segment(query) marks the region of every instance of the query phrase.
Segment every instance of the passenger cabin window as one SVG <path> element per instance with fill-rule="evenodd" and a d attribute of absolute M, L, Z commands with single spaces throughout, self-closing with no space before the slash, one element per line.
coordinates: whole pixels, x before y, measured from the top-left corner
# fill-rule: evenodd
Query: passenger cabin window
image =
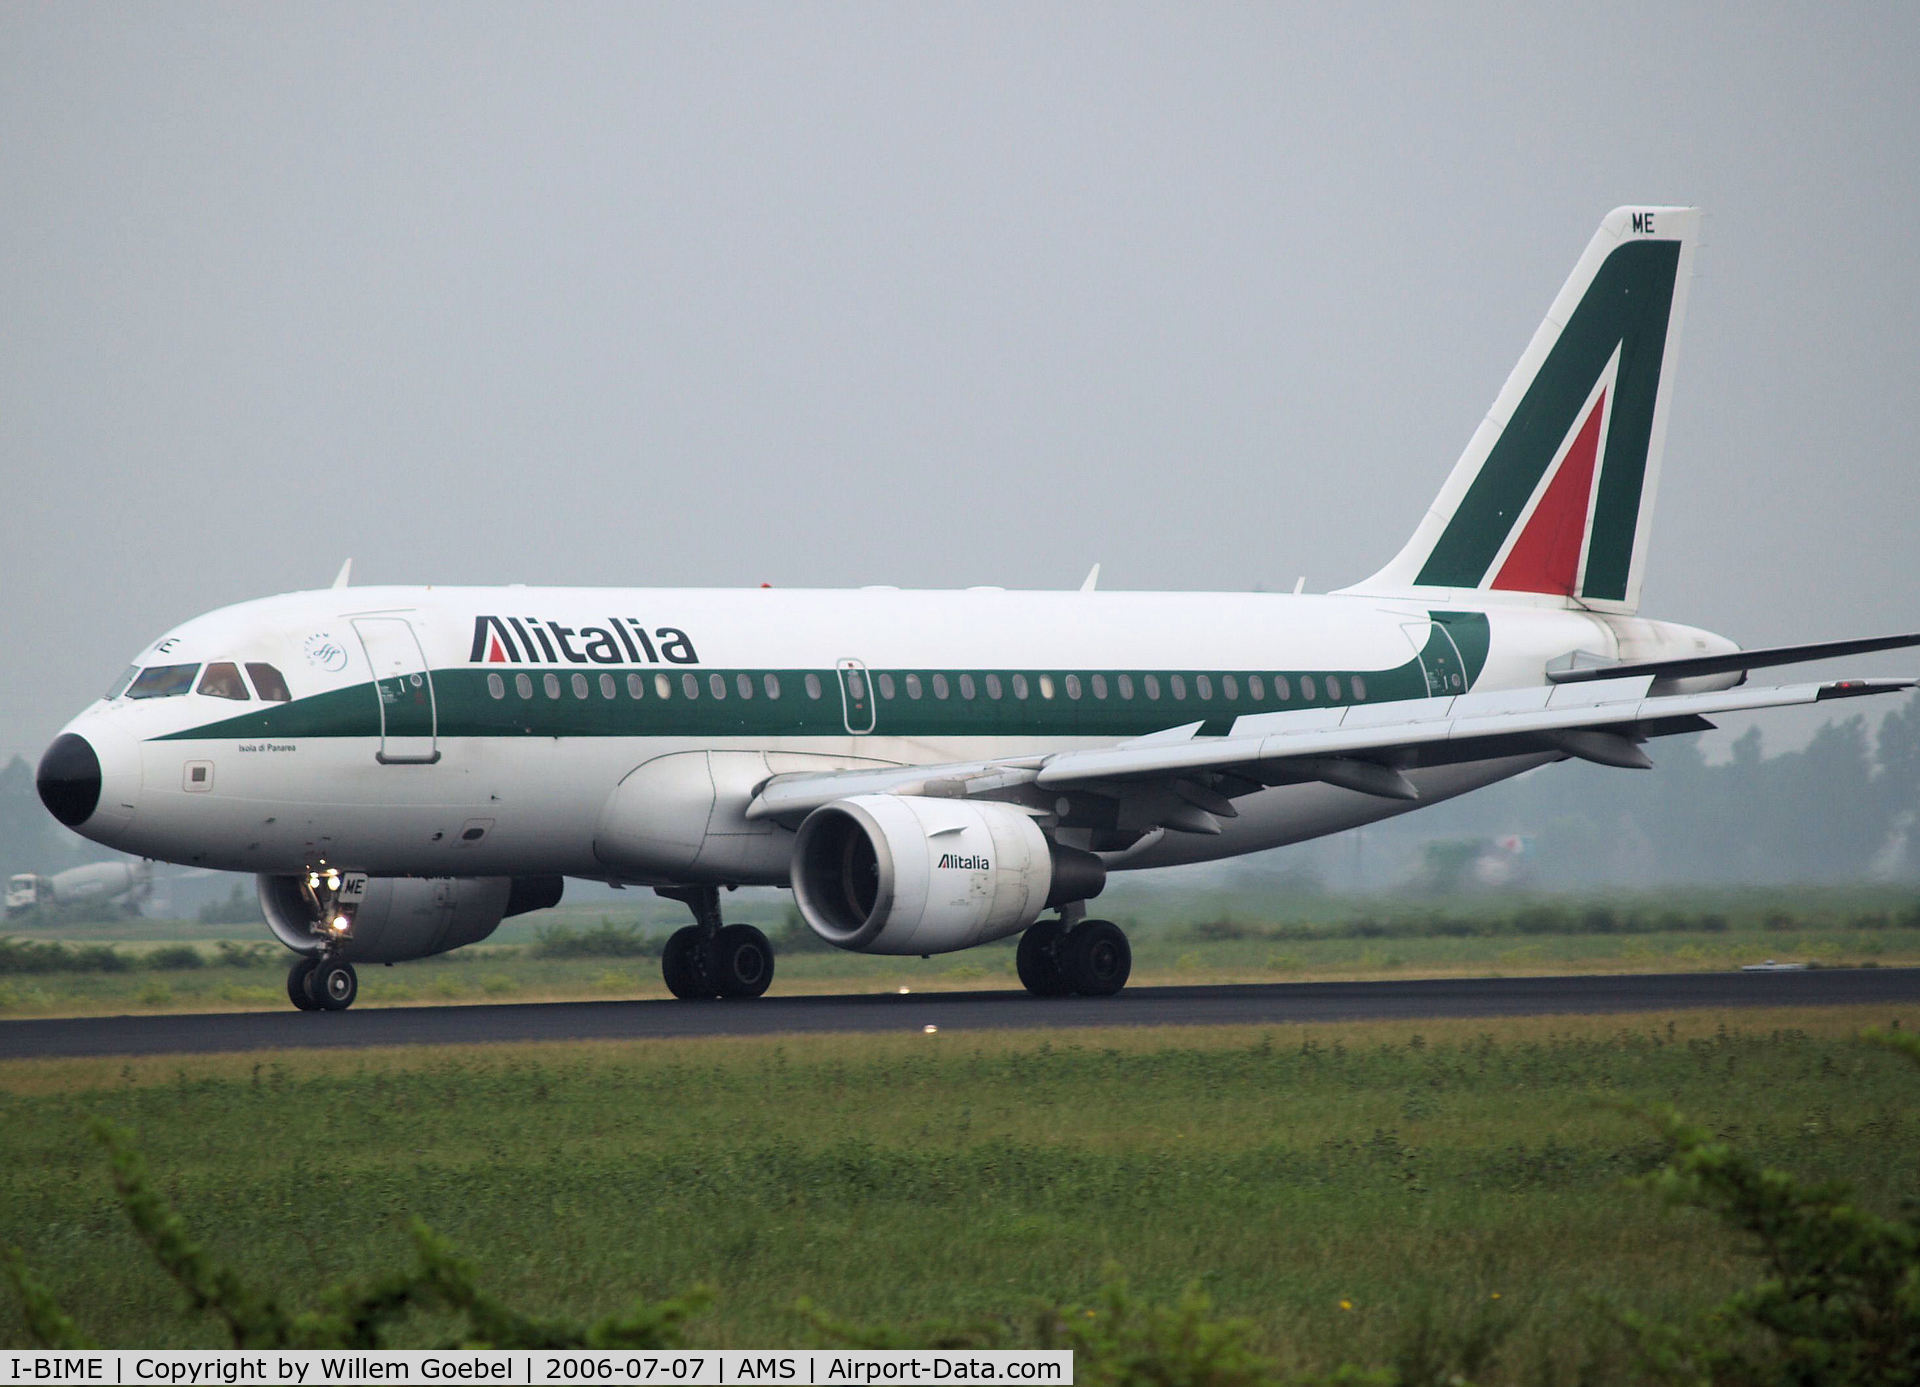
<path fill-rule="evenodd" d="M 245 669 L 252 682 L 257 695 L 262 701 L 291 702 L 290 690 L 284 678 L 274 665 L 258 662 L 246 663 Z"/>
<path fill-rule="evenodd" d="M 126 691 L 126 696 L 131 699 L 146 699 L 179 696 L 189 691 L 200 668 L 197 664 L 148 667 L 136 677 Z"/>

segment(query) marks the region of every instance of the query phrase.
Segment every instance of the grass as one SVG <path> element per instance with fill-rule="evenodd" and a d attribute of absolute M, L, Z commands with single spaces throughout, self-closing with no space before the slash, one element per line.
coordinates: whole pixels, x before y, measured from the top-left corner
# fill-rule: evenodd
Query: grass
<path fill-rule="evenodd" d="M 1920 903 L 1911 889 L 1873 888 L 1850 891 L 1670 893 L 1587 902 L 1513 898 L 1428 902 L 1399 898 L 1197 897 L 1175 903 L 1147 890 L 1117 891 L 1103 906 L 1130 933 L 1137 985 L 1461 976 L 1725 970 L 1770 959 L 1828 966 L 1920 966 Z M 100 926 L 16 931 L 20 944 L 0 946 L 0 1017 L 282 1008 L 288 954 L 269 942 L 236 943 L 236 927 L 114 921 Z M 573 906 L 510 921 L 485 943 L 429 960 L 363 970 L 359 1006 L 665 997 L 656 956 L 658 943 L 682 918 L 657 901 L 622 913 Z M 728 900 L 727 917 L 757 922 L 779 941 L 777 994 L 1016 988 L 1013 940 L 931 959 L 870 957 L 829 950 L 782 914 L 776 896 L 760 893 Z M 120 970 L 8 971 L 8 949 L 110 950 L 125 966 Z M 190 941 L 200 967 L 180 967 L 183 941 Z"/>
<path fill-rule="evenodd" d="M 1672 1316 L 1715 1302 L 1752 1270 L 1703 1215 L 1664 1208 L 1626 1181 L 1659 1159 L 1653 1132 L 1609 1104 L 1669 1101 L 1768 1161 L 1809 1175 L 1850 1177 L 1880 1209 L 1919 1188 L 1920 1123 L 1909 1069 L 1848 1039 L 1866 1024 L 1920 1025 L 1920 1009 L 1846 1008 L 1655 1017 L 1399 1023 L 1046 1035 L 751 1039 L 139 1060 L 16 1061 L 0 1064 L 0 1240 L 22 1249 L 85 1327 L 111 1343 L 159 1346 L 209 1339 L 209 1328 L 175 1318 L 175 1294 L 135 1248 L 82 1123 L 96 1113 L 133 1127 L 159 1179 L 206 1240 L 250 1275 L 297 1289 L 402 1261 L 407 1222 L 420 1216 L 480 1263 L 486 1288 L 530 1309 L 595 1313 L 707 1282 L 719 1299 L 691 1331 L 701 1345 L 792 1344 L 805 1330 L 793 1307 L 803 1296 L 838 1316 L 867 1321 L 1018 1312 L 1036 1299 L 1086 1300 L 1116 1269 L 1156 1300 L 1198 1284 L 1224 1312 L 1254 1319 L 1261 1346 L 1296 1371 L 1387 1360 L 1426 1315 L 1457 1324 L 1490 1315 L 1506 1336 L 1494 1381 L 1623 1380 L 1627 1367 L 1608 1317 L 1621 1307 Z M 0 1342 L 21 1341 L 16 1308 L 0 1303 Z"/>

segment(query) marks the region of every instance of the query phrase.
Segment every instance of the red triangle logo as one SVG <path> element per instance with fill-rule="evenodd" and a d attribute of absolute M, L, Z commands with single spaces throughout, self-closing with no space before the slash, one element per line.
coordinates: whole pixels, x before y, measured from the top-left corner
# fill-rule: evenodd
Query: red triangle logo
<path fill-rule="evenodd" d="M 490 642 L 486 662 L 493 663 L 505 663 L 509 662 L 505 652 L 497 635 L 490 635 Z"/>
<path fill-rule="evenodd" d="M 1582 423 L 1557 472 L 1491 585 L 1493 589 L 1572 596 L 1577 591 L 1579 559 L 1586 532 L 1602 422 L 1605 414 L 1606 393 L 1603 389 L 1586 420 Z"/>

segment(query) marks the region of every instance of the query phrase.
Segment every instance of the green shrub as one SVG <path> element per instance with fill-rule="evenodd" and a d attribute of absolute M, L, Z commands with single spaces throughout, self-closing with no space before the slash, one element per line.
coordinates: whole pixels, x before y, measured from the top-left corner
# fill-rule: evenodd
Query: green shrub
<path fill-rule="evenodd" d="M 541 929 L 530 951 L 535 957 L 554 958 L 654 957 L 661 953 L 662 941 L 650 938 L 633 925 L 622 925 L 605 918 L 595 927 L 581 932 L 559 925 Z"/>
<path fill-rule="evenodd" d="M 1669 1325 L 1630 1315 L 1622 1317 L 1650 1374 L 1660 1381 L 1694 1384 L 1833 1384 L 1837 1387 L 1907 1387 L 1920 1380 L 1920 1204 L 1909 1198 L 1900 1217 L 1880 1217 L 1858 1206 L 1844 1182 L 1805 1182 L 1759 1163 L 1669 1110 L 1654 1118 L 1671 1151 L 1664 1169 L 1647 1178 L 1651 1187 L 1672 1203 L 1704 1209 L 1744 1236 L 1764 1269 L 1764 1278 L 1689 1325 Z M 1920 1041 L 1909 1035 L 1869 1032 L 1867 1038 L 1920 1064 Z"/>
<path fill-rule="evenodd" d="M 142 959 L 143 967 L 155 971 L 181 971 L 197 969 L 206 966 L 206 958 L 192 945 L 181 944 L 161 947 L 147 952 Z"/>
<path fill-rule="evenodd" d="M 185 1222 L 158 1192 L 125 1131 L 97 1119 L 90 1128 L 109 1153 L 115 1186 L 136 1234 L 186 1295 L 188 1313 L 213 1317 L 236 1348 L 378 1348 L 392 1325 L 418 1309 L 449 1310 L 462 1318 L 464 1329 L 449 1346 L 489 1346 L 497 1348 L 671 1348 L 683 1344 L 683 1321 L 709 1303 L 704 1289 L 655 1303 L 637 1300 L 628 1310 L 593 1322 L 534 1318 L 509 1308 L 480 1290 L 475 1272 L 421 1223 L 413 1227 L 415 1262 L 411 1270 L 387 1273 L 364 1283 L 345 1283 L 322 1291 L 319 1309 L 295 1312 L 285 1307 L 277 1293 L 216 1262 L 190 1235 Z M 39 1347 L 60 1349 L 93 1347 L 13 1249 L 0 1249 L 0 1266 L 22 1304 L 30 1335 Z"/>
<path fill-rule="evenodd" d="M 58 942 L 21 940 L 0 936 L 0 975 L 69 972 L 115 973 L 129 971 L 134 964 L 128 956 L 106 945 L 70 946 Z"/>

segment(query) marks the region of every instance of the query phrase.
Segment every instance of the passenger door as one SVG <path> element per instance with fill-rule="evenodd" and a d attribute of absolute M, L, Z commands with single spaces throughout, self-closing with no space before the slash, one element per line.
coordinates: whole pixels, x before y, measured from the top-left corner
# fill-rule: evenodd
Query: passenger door
<path fill-rule="evenodd" d="M 369 661 L 381 720 L 381 744 L 375 759 L 382 764 L 433 764 L 440 759 L 437 743 L 437 712 L 430 669 L 413 627 L 404 617 L 354 617 L 353 625 Z"/>

